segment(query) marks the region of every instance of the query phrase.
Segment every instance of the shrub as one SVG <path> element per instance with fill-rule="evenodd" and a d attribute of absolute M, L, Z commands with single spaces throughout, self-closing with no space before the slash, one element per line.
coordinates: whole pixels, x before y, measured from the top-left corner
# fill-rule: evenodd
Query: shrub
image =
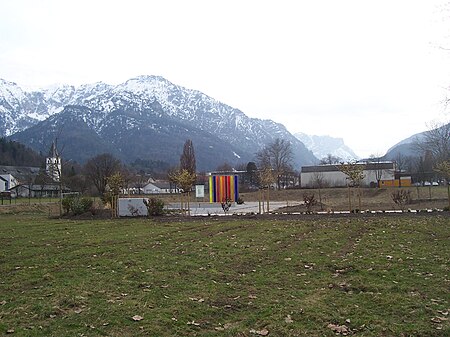
<path fill-rule="evenodd" d="M 79 209 L 80 213 L 77 214 L 81 214 L 87 212 L 91 210 L 93 204 L 93 200 L 91 198 L 87 197 L 82 197 L 79 201 L 80 204 Z M 73 212 L 75 213 L 74 209 Z"/>
<path fill-rule="evenodd" d="M 107 205 L 111 205 L 112 197 L 113 196 L 111 192 L 110 191 L 106 191 L 102 196 L 101 194 L 101 199 L 102 203 L 106 206 Z"/>
<path fill-rule="evenodd" d="M 309 213 L 310 213 L 312 209 L 313 206 L 317 204 L 317 200 L 315 199 L 315 195 L 313 194 L 304 194 L 303 197 L 304 205 L 306 206 L 308 214 Z"/>
<path fill-rule="evenodd" d="M 70 212 L 71 210 L 71 206 L 73 202 L 74 197 L 69 197 L 62 199 L 62 207 L 64 211 L 66 214 Z"/>
<path fill-rule="evenodd" d="M 245 203 L 244 202 L 243 198 L 239 197 L 238 198 L 236 202 L 238 204 L 240 205 Z"/>
<path fill-rule="evenodd" d="M 411 196 L 410 191 L 408 191 L 401 189 L 391 194 L 392 199 L 396 205 L 397 204 L 400 207 L 402 211 L 404 210 L 405 206 L 406 205 L 411 203 Z"/>
<path fill-rule="evenodd" d="M 78 195 L 77 197 L 72 197 L 66 198 L 62 200 L 62 206 L 66 214 L 67 213 L 71 212 L 75 215 L 83 214 L 91 209 L 93 204 L 93 200 L 91 198 L 85 197 L 81 197 L 81 199 Z"/>
<path fill-rule="evenodd" d="M 143 202 L 147 208 L 148 214 L 148 216 L 159 216 L 164 214 L 164 203 L 162 200 L 155 198 L 149 198 L 148 200 L 144 199 L 143 198 Z"/>
<path fill-rule="evenodd" d="M 221 203 L 222 208 L 225 213 L 227 213 L 229 210 L 232 204 L 231 200 L 229 199 L 227 199 L 227 200 Z"/>

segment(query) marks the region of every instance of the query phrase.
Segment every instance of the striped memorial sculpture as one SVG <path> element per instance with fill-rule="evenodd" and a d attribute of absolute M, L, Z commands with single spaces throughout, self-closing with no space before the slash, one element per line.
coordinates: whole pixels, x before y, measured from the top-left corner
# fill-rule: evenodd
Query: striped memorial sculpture
<path fill-rule="evenodd" d="M 214 175 L 209 177 L 209 187 L 210 203 L 223 203 L 228 201 L 237 202 L 239 197 L 238 188 L 238 175 Z"/>

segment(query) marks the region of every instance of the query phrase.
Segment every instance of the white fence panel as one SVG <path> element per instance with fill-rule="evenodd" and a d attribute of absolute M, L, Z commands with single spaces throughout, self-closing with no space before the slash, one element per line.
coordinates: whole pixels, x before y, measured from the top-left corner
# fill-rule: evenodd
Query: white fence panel
<path fill-rule="evenodd" d="M 119 198 L 118 203 L 119 218 L 120 217 L 124 217 L 143 216 L 147 216 L 148 212 L 146 207 L 143 201 L 143 198 Z M 148 200 L 147 198 L 144 199 Z"/>

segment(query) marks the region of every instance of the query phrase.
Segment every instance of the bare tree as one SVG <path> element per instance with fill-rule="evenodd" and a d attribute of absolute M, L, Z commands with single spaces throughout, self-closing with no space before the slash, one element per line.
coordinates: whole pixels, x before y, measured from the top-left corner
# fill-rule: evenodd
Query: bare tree
<path fill-rule="evenodd" d="M 428 131 L 423 134 L 423 138 L 415 141 L 415 146 L 421 153 L 423 155 L 428 152 L 431 153 L 434 163 L 439 163 L 446 160 L 450 157 L 450 123 L 431 123 Z"/>
<path fill-rule="evenodd" d="M 396 169 L 400 172 L 401 172 L 406 170 L 407 162 L 407 157 L 406 157 L 401 153 L 399 152 L 396 156 L 394 161 L 396 166 Z"/>
<path fill-rule="evenodd" d="M 173 181 L 182 191 L 182 196 L 185 195 L 186 202 L 186 208 L 183 206 L 183 197 L 181 200 L 181 208 L 183 211 L 187 209 L 189 216 L 190 214 L 190 192 L 192 187 L 196 180 L 196 174 L 190 172 L 186 169 L 182 169 L 178 170 L 174 170 L 169 173 L 169 180 Z"/>
<path fill-rule="evenodd" d="M 115 173 L 120 171 L 121 167 L 121 162 L 109 153 L 104 153 L 92 158 L 88 160 L 84 167 L 86 174 L 95 186 L 102 197 L 105 192 L 108 178 Z"/>
<path fill-rule="evenodd" d="M 64 186 L 69 188 L 71 191 L 75 191 L 79 192 L 83 194 L 89 189 L 90 185 L 84 174 L 81 175 L 82 167 L 77 163 L 70 160 L 68 161 L 62 161 L 62 170 L 64 173 L 63 178 Z"/>
<path fill-rule="evenodd" d="M 167 172 L 167 180 L 169 181 L 170 187 L 170 191 L 175 190 L 178 188 L 177 184 L 177 180 L 176 178 L 180 170 L 180 168 L 178 167 L 171 167 Z"/>
<path fill-rule="evenodd" d="M 348 163 L 342 163 L 336 167 L 347 176 L 348 186 L 349 209 L 352 213 L 351 200 L 351 187 L 358 187 L 358 192 L 359 210 L 361 210 L 361 196 L 360 187 L 361 183 L 364 178 L 364 173 L 365 165 L 358 164 L 357 162 L 352 162 Z"/>
<path fill-rule="evenodd" d="M 125 183 L 124 178 L 121 172 L 117 172 L 107 177 L 107 183 L 109 188 L 108 195 L 109 193 L 108 198 L 110 201 L 111 207 L 112 217 L 117 217 L 118 215 L 118 198 L 123 188 Z"/>
<path fill-rule="evenodd" d="M 380 188 L 382 178 L 384 170 L 380 164 L 381 164 L 382 160 L 380 155 L 371 155 L 369 159 L 369 162 L 375 164 L 374 170 L 375 172 L 375 178 L 377 182 L 377 188 Z"/>
<path fill-rule="evenodd" d="M 314 186 L 314 187 L 318 189 L 319 199 L 321 210 L 323 210 L 322 197 L 321 189 L 325 186 L 326 182 L 323 172 L 321 172 L 317 171 L 313 173 L 313 177 L 312 179 Z"/>
<path fill-rule="evenodd" d="M 127 168 L 125 167 L 124 166 L 120 172 L 121 175 L 123 180 L 123 188 L 129 196 L 130 192 L 130 189 L 134 181 L 135 175 Z"/>
<path fill-rule="evenodd" d="M 189 173 L 194 174 L 196 173 L 196 163 L 194 147 L 192 141 L 193 140 L 187 139 L 185 143 L 183 148 L 183 152 L 181 156 L 180 157 L 180 169 L 183 170 L 187 170 Z"/>
<path fill-rule="evenodd" d="M 292 170 L 292 159 L 293 155 L 292 150 L 292 146 L 290 142 L 286 140 L 277 138 L 274 142 L 267 145 L 261 150 L 256 153 L 256 157 L 259 164 L 259 167 L 263 169 L 267 168 L 271 168 L 276 178 L 278 190 L 279 188 L 280 190 L 282 178 L 285 173 Z"/>
<path fill-rule="evenodd" d="M 52 177 L 49 176 L 45 170 L 41 169 L 40 170 L 38 174 L 35 178 L 35 182 L 33 182 L 37 185 L 40 185 L 40 194 L 39 198 L 41 199 L 43 197 L 44 191 L 44 190 L 50 183 L 54 182 L 52 178 Z"/>
<path fill-rule="evenodd" d="M 26 185 L 28 189 L 28 194 L 29 204 L 31 204 L 31 200 L 32 192 L 33 185 L 36 177 L 31 174 L 30 174 L 26 176 L 25 181 Z"/>
<path fill-rule="evenodd" d="M 447 187 L 449 207 L 449 212 L 450 210 L 450 159 L 441 162 L 436 165 L 435 170 L 443 176 L 445 180 Z"/>
<path fill-rule="evenodd" d="M 68 186 L 72 191 L 76 191 L 81 193 L 83 194 L 87 191 L 88 191 L 91 186 L 91 185 L 86 176 L 82 174 L 78 173 L 79 174 L 75 174 L 68 177 L 64 177 L 64 182 L 65 186 Z"/>
<path fill-rule="evenodd" d="M 270 188 L 273 183 L 274 183 L 275 179 L 271 168 L 270 167 L 266 167 L 260 170 L 259 171 L 259 175 L 258 179 L 260 183 L 259 200 L 259 209 L 260 213 L 261 213 L 265 213 L 264 206 L 265 200 L 267 204 L 266 208 L 267 212 L 269 212 L 270 206 Z M 261 211 L 261 200 L 262 202 L 262 212 Z"/>
<path fill-rule="evenodd" d="M 340 163 L 342 160 L 341 158 L 337 156 L 333 156 L 332 154 L 327 154 L 327 156 L 321 159 L 320 162 L 321 165 L 331 165 Z"/>

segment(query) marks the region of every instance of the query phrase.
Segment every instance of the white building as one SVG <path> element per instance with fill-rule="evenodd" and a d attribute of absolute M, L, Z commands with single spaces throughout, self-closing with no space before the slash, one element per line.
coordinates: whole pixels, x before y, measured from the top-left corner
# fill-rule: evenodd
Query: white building
<path fill-rule="evenodd" d="M 7 183 L 6 179 L 4 179 L 1 175 L 0 178 L 0 192 L 2 192 L 6 191 L 6 183 Z"/>
<path fill-rule="evenodd" d="M 1 174 L 0 177 L 0 192 L 5 191 L 7 191 L 13 188 L 19 184 L 17 179 L 13 176 L 10 174 Z"/>
<path fill-rule="evenodd" d="M 146 194 L 161 194 L 178 193 L 181 191 L 173 185 L 166 181 L 155 181 L 153 182 L 148 182 L 142 189 L 143 193 Z"/>
<path fill-rule="evenodd" d="M 322 187 L 342 187 L 347 186 L 348 182 L 347 175 L 340 171 L 339 168 L 340 164 L 334 165 L 305 166 L 301 168 L 301 188 L 312 188 L 317 187 L 317 182 L 320 178 L 322 182 Z M 395 181 L 395 164 L 392 162 L 380 162 L 378 163 L 374 162 L 372 163 L 366 163 L 356 164 L 364 167 L 364 177 L 361 182 L 361 186 L 366 187 L 376 187 L 378 181 Z"/>
<path fill-rule="evenodd" d="M 14 197 L 29 197 L 33 198 L 38 197 L 52 197 L 54 198 L 60 196 L 60 186 L 57 184 L 50 185 L 50 184 L 41 185 L 31 184 L 26 184 L 22 185 L 18 185 L 10 190 Z M 63 192 L 68 192 L 69 190 L 63 186 Z"/>

